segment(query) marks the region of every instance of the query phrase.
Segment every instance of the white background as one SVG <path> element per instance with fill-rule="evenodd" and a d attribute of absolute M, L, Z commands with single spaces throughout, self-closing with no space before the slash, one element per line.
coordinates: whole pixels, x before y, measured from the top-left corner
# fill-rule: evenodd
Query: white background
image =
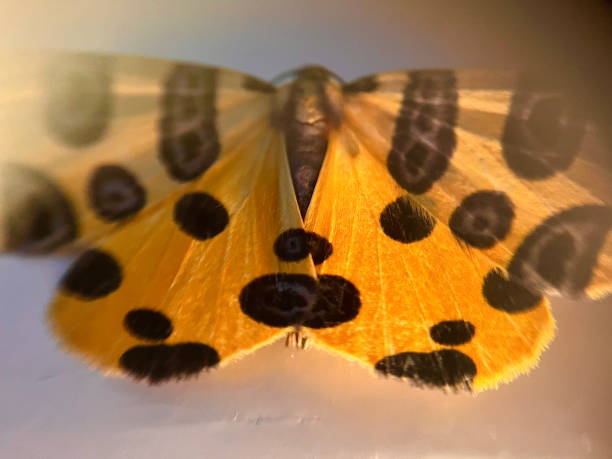
<path fill-rule="evenodd" d="M 319 350 L 295 351 L 277 343 L 218 371 L 213 371 L 195 380 L 153 388 L 121 379 L 106 379 L 56 349 L 44 323 L 44 311 L 67 260 L 26 260 L 0 256 L 0 457 L 67 458 L 222 457 L 611 457 L 612 388 L 612 301 L 552 302 L 559 333 L 536 370 L 497 390 L 474 395 L 451 395 L 413 388 L 410 384 L 372 376 L 367 370 Z M 261 1 L 95 2 L 80 1 L 32 2 L 0 0 L 0 45 L 40 46 L 129 53 L 198 61 L 226 66 L 267 78 L 304 63 L 321 63 L 347 79 L 383 70 L 420 67 L 544 67 L 569 76 L 584 92 L 585 103 L 610 96 L 599 92 L 609 69 L 598 66 L 604 61 L 609 10 L 592 2 L 574 2 L 582 7 L 567 6 L 573 2 L 539 2 L 535 12 L 529 2 L 417 1 Z M 603 115 L 607 103 L 592 108 Z"/>

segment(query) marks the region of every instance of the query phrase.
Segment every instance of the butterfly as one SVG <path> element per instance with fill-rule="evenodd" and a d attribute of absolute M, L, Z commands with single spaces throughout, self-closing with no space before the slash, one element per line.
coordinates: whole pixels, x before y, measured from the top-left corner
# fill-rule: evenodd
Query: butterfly
<path fill-rule="evenodd" d="M 5 54 L 0 77 L 0 245 L 3 251 L 32 255 L 67 253 L 78 255 L 63 277 L 48 312 L 49 325 L 61 346 L 107 374 L 124 374 L 153 384 L 188 377 L 238 358 L 284 336 L 341 354 L 385 375 L 408 379 L 418 386 L 476 390 L 491 389 L 533 368 L 555 332 L 547 295 L 601 297 L 610 291 L 612 274 L 611 172 L 598 163 L 610 151 L 580 108 L 554 81 L 526 73 L 435 69 L 380 73 L 348 82 L 321 66 L 307 66 L 287 73 L 273 84 L 245 74 L 216 67 L 148 58 L 81 53 L 46 53 Z"/>

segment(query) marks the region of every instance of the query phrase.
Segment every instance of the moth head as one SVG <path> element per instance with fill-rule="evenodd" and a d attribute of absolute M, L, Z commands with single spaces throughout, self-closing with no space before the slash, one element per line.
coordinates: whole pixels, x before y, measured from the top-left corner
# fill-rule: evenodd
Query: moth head
<path fill-rule="evenodd" d="M 279 87 L 275 97 L 273 115 L 273 125 L 284 127 L 292 120 L 306 124 L 312 124 L 316 122 L 324 123 L 325 127 L 321 129 L 326 132 L 332 127 L 337 127 L 343 116 L 342 88 L 343 80 L 334 73 L 321 66 L 307 65 L 284 73 L 275 78 L 272 82 Z"/>
<path fill-rule="evenodd" d="M 333 72 L 322 66 L 309 64 L 301 67 L 284 72 L 279 75 L 272 80 L 274 84 L 281 85 L 298 80 L 319 82 L 323 83 L 332 82 L 341 85 L 345 82 L 343 79 Z"/>

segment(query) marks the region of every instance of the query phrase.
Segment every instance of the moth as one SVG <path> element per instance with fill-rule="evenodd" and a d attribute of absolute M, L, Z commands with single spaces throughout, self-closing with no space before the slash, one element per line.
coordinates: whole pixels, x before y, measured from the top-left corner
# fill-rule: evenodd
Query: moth
<path fill-rule="evenodd" d="M 76 253 L 48 311 L 49 326 L 63 348 L 108 374 L 124 374 L 153 384 L 188 377 L 238 358 L 280 338 L 293 335 L 387 375 L 408 379 L 418 386 L 476 390 L 494 388 L 531 369 L 555 334 L 547 295 L 602 297 L 612 289 L 611 172 L 596 159 L 611 152 L 581 110 L 553 81 L 526 73 L 435 69 L 381 73 L 347 82 L 323 67 L 307 66 L 288 73 L 276 85 L 235 71 L 201 65 L 137 57 L 48 52 L 4 55 L 0 77 L 0 245 L 3 250 L 29 255 Z"/>

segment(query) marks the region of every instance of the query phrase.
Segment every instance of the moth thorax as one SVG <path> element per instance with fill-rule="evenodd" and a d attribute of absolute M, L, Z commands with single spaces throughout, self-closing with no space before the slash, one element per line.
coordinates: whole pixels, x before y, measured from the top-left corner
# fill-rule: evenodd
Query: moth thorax
<path fill-rule="evenodd" d="M 273 117 L 273 124 L 283 131 L 285 142 L 295 193 L 302 217 L 306 214 L 323 161 L 327 148 L 329 132 L 340 124 L 342 113 L 342 103 L 341 88 L 325 69 L 318 67 L 307 67 L 296 71 L 297 78 L 279 89 L 275 102 Z"/>

